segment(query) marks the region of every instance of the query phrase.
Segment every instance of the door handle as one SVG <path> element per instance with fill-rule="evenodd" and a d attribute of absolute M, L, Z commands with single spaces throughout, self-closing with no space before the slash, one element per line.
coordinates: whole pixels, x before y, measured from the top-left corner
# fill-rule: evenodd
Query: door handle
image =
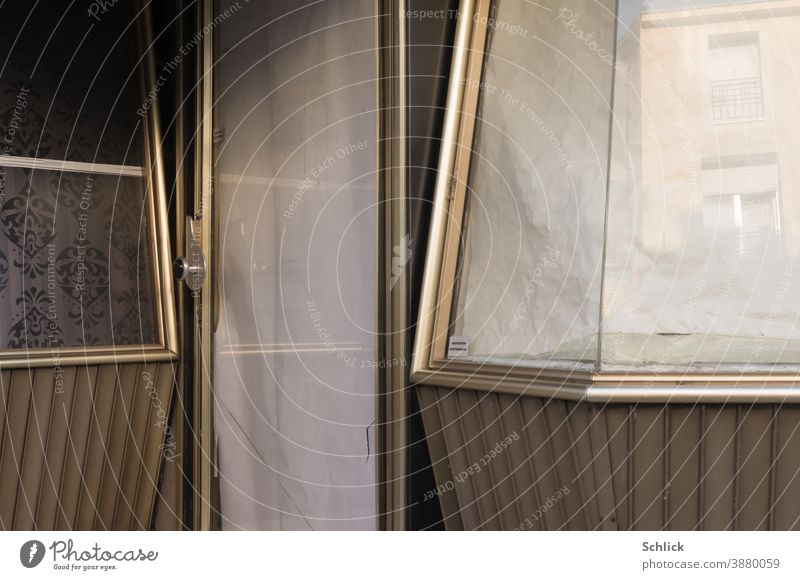
<path fill-rule="evenodd" d="M 206 275 L 206 260 L 202 249 L 201 222 L 191 217 L 187 216 L 186 221 L 186 255 L 178 258 L 173 263 L 173 273 L 178 280 L 184 281 L 188 288 L 194 293 L 199 292 L 202 288 Z"/>

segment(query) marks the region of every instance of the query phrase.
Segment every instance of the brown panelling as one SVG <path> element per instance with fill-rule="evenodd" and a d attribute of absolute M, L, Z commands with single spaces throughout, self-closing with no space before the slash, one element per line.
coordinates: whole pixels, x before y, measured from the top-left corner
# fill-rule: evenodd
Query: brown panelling
<path fill-rule="evenodd" d="M 95 390 L 91 413 L 88 446 L 83 466 L 81 486 L 78 501 L 78 508 L 76 520 L 73 525 L 74 529 L 83 530 L 93 529 L 98 502 L 101 481 L 106 457 L 110 429 L 115 403 L 123 396 L 119 373 L 120 367 L 115 365 L 108 365 L 101 368 L 97 386 Z"/>
<path fill-rule="evenodd" d="M 600 526 L 601 520 L 598 508 L 598 493 L 600 486 L 595 473 L 595 465 L 591 439 L 589 411 L 586 406 L 569 404 L 565 406 L 569 412 L 567 425 L 572 443 L 571 450 L 576 469 L 576 483 L 579 490 L 588 529 L 594 529 Z"/>
<path fill-rule="evenodd" d="M 66 368 L 57 373 L 53 368 L 23 369 L 1 372 L 0 427 L 0 529 L 38 530 L 103 529 L 145 529 L 150 528 L 157 481 L 162 461 L 162 449 L 166 430 L 159 414 L 167 416 L 174 379 L 172 363 L 128 364 Z M 146 388 L 143 373 L 150 373 L 152 388 Z"/>
<path fill-rule="evenodd" d="M 8 413 L 7 408 L 9 403 L 10 381 L 10 371 L 3 371 L 0 375 L 0 473 L 2 473 L 3 465 L 3 459 L 4 455 L 3 450 L 6 437 L 5 435 L 6 431 Z M 6 517 L 0 507 L 0 530 L 4 530 L 9 528 L 11 523 L 10 521 L 7 526 L 4 518 Z M 0 493 L 2 490 L 2 475 L 0 475 Z"/>
<path fill-rule="evenodd" d="M 566 520 L 562 525 L 569 530 L 584 530 L 592 527 L 588 511 L 584 509 L 584 498 L 581 489 L 582 482 L 578 482 L 577 471 L 574 461 L 573 443 L 568 425 L 568 409 L 566 401 L 556 400 L 549 400 L 544 405 L 543 417 L 545 421 L 548 438 L 553 454 L 556 478 L 555 485 L 552 489 L 544 490 L 544 497 L 552 496 L 559 488 L 566 487 L 571 491 L 558 503 L 564 507 Z"/>
<path fill-rule="evenodd" d="M 180 455 L 177 450 L 179 444 L 178 423 L 178 412 L 173 412 L 170 427 L 172 433 L 176 433 L 175 439 L 171 444 L 170 453 L 163 464 L 159 486 L 156 492 L 156 504 L 154 508 L 154 516 L 150 528 L 159 531 L 179 531 L 184 529 L 181 494 L 184 481 L 182 474 L 183 468 Z M 115 527 L 118 519 L 115 515 Z"/>
<path fill-rule="evenodd" d="M 140 395 L 150 397 L 148 420 L 146 426 L 146 437 L 144 445 L 144 461 L 134 459 L 132 463 L 138 467 L 139 473 L 135 497 L 129 498 L 135 506 L 133 528 L 141 527 L 147 529 L 152 517 L 160 469 L 163 459 L 163 444 L 167 433 L 163 423 L 157 416 L 158 409 L 163 407 L 163 412 L 168 415 L 170 399 L 175 377 L 173 366 L 169 364 L 161 364 L 154 373 L 155 388 L 158 404 L 153 404 L 153 397 L 140 388 Z"/>
<path fill-rule="evenodd" d="M 179 531 L 187 529 L 184 518 L 183 505 L 184 468 L 181 449 L 184 449 L 181 429 L 183 402 L 174 390 L 171 395 L 169 430 L 165 435 L 164 445 L 165 449 L 159 484 L 155 492 L 155 500 L 153 508 L 153 517 L 148 528 L 159 531 Z M 180 381 L 180 367 L 176 366 L 174 370 L 176 380 Z M 115 513 L 115 527 L 119 518 Z M 119 498 L 119 505 L 123 504 L 123 498 Z"/>
<path fill-rule="evenodd" d="M 30 407 L 32 388 L 32 373 L 24 369 L 12 371 L 7 376 L 4 372 L 3 378 L 9 381 L 10 387 L 7 399 L 6 416 L 2 447 L 0 451 L 0 521 L 7 530 L 13 529 L 13 522 L 20 479 L 20 472 Z"/>
<path fill-rule="evenodd" d="M 140 373 L 140 365 L 136 364 L 119 367 L 118 386 L 105 445 L 105 460 L 102 464 L 99 492 L 93 529 L 110 530 L 113 519 L 115 501 L 121 490 L 125 445 L 127 434 L 131 427 L 129 423 L 132 416 L 134 395 Z"/>
<path fill-rule="evenodd" d="M 774 520 L 774 528 L 778 530 L 793 530 L 800 529 L 800 467 L 800 411 L 796 406 L 779 406 L 777 430 L 777 463 L 775 473 L 775 495 L 773 516 Z"/>
<path fill-rule="evenodd" d="M 445 515 L 459 513 L 465 529 L 680 529 L 796 529 L 800 528 L 800 409 L 798 405 L 598 405 L 418 386 L 425 429 L 431 432 L 429 446 L 438 485 L 455 482 L 454 490 L 440 497 Z M 522 437 L 484 465 L 480 462 L 500 439 L 516 431 Z M 571 492 L 542 510 L 551 495 L 566 485 Z M 478 462 L 482 469 L 459 484 L 459 474 Z"/>
<path fill-rule="evenodd" d="M 611 474 L 617 524 L 617 529 L 624 530 L 631 529 L 632 515 L 632 501 L 631 486 L 629 485 L 631 456 L 629 431 L 630 415 L 633 411 L 626 405 L 604 406 L 599 414 L 605 421 L 605 432 L 608 439 L 608 454 L 612 469 Z"/>
<path fill-rule="evenodd" d="M 606 425 L 602 415 L 595 406 L 587 407 L 591 415 L 588 435 L 589 451 L 595 479 L 599 522 L 597 529 L 606 530 L 616 529 L 616 501 L 614 495 L 611 459 Z"/>
<path fill-rule="evenodd" d="M 78 367 L 64 367 L 62 381 L 62 389 L 56 388 L 50 413 L 44 467 L 44 473 L 40 487 L 36 518 L 38 529 L 52 529 L 55 525 L 59 508 L 58 497 L 67 455 L 69 452 L 70 419 L 76 398 L 78 384 L 81 373 L 85 374 L 86 370 Z"/>
<path fill-rule="evenodd" d="M 498 400 L 498 395 L 494 393 L 475 393 L 475 401 L 480 428 L 485 442 L 484 449 L 485 455 L 475 459 L 482 471 L 486 471 L 490 476 L 498 506 L 498 518 L 502 529 L 512 529 L 520 524 L 523 518 L 517 505 L 519 493 L 515 487 L 512 472 L 513 468 L 509 461 L 510 448 L 520 442 L 512 439 L 507 444 L 513 432 L 518 432 L 518 426 L 509 426 L 502 423 L 501 409 Z"/>
<path fill-rule="evenodd" d="M 55 386 L 54 368 L 38 368 L 33 373 L 33 389 L 23 453 L 21 459 L 21 470 L 20 483 L 17 494 L 15 516 L 13 527 L 19 530 L 28 530 L 33 528 L 37 509 L 38 492 L 44 467 L 45 451 L 51 409 L 54 398 Z"/>
<path fill-rule="evenodd" d="M 427 441 L 431 457 L 439 457 L 439 461 L 434 461 L 432 466 L 436 482 L 448 481 L 453 477 L 439 414 L 435 409 L 437 398 L 436 390 L 427 388 L 419 391 L 418 394 L 421 408 L 426 409 L 431 406 L 435 411 L 422 414 L 424 427 L 427 437 Z M 445 527 L 448 531 L 463 530 L 464 526 L 459 509 L 459 503 L 455 493 L 438 493 L 434 490 L 429 490 L 436 497 L 429 499 L 423 499 L 423 501 L 439 501 L 441 508 Z"/>
<path fill-rule="evenodd" d="M 636 530 L 656 530 L 661 528 L 664 522 L 664 461 L 666 455 L 664 445 L 665 419 L 665 408 L 661 406 L 648 406 L 640 405 L 635 407 L 631 417 L 633 424 L 633 463 L 632 467 L 633 479 L 633 500 L 635 516 L 632 527 Z"/>
<path fill-rule="evenodd" d="M 703 509 L 702 529 L 711 530 L 733 529 L 735 506 L 735 491 L 736 453 L 737 405 L 723 406 L 707 406 L 706 415 L 706 432 L 702 442 L 705 459 L 705 470 L 701 476 L 702 480 L 704 504 Z"/>
<path fill-rule="evenodd" d="M 770 459 L 770 450 L 772 423 L 772 406 L 753 406 L 747 405 L 742 407 L 742 441 L 738 498 L 737 528 L 741 530 L 767 530 L 769 521 L 770 496 L 769 475 L 771 470 Z"/>
<path fill-rule="evenodd" d="M 462 474 L 455 482 L 456 486 L 472 484 L 479 513 L 481 518 L 481 529 L 490 530 L 501 530 L 501 523 L 498 517 L 499 507 L 496 495 L 496 488 L 491 476 L 491 470 L 483 468 L 480 464 L 480 460 L 486 452 L 487 447 L 484 433 L 479 420 L 478 393 L 462 390 L 455 394 L 456 415 L 459 419 L 458 424 L 462 429 L 462 439 L 466 452 L 468 465 L 466 475 Z M 467 483 L 462 482 L 465 478 Z"/>
<path fill-rule="evenodd" d="M 144 459 L 148 422 L 148 416 L 152 402 L 149 394 L 155 387 L 157 365 L 147 365 L 140 368 L 141 372 L 137 374 L 136 381 L 132 388 L 136 393 L 133 403 L 123 443 L 123 468 L 120 480 L 121 488 L 120 493 L 115 494 L 115 504 L 109 512 L 113 520 L 112 530 L 129 530 L 133 522 L 133 511 L 140 467 Z M 146 529 L 147 522 L 137 522 L 133 529 Z"/>
<path fill-rule="evenodd" d="M 461 483 L 455 480 L 461 473 L 466 473 L 471 463 L 467 455 L 464 436 L 461 427 L 461 417 L 458 411 L 457 398 L 459 390 L 435 389 L 439 398 L 439 403 L 429 408 L 427 412 L 439 412 L 451 468 L 451 478 L 445 481 L 437 482 L 440 486 L 449 486 L 453 491 L 446 490 L 442 493 L 455 493 L 459 503 L 461 515 L 465 530 L 475 530 L 480 528 L 483 522 L 479 509 L 472 477 Z"/>
<path fill-rule="evenodd" d="M 559 502 L 554 508 L 541 511 L 547 500 L 555 490 L 559 489 L 555 467 L 556 457 L 552 443 L 552 438 L 547 429 L 547 423 L 545 419 L 543 399 L 530 397 L 519 397 L 518 404 L 521 408 L 521 420 L 526 422 L 525 432 L 526 442 L 531 452 L 534 475 L 538 491 L 537 496 L 537 508 L 533 522 L 540 522 L 545 530 L 560 530 L 567 520 L 567 515 L 563 502 Z"/>
<path fill-rule="evenodd" d="M 530 520 L 530 516 L 534 515 L 541 503 L 537 496 L 538 487 L 534 484 L 535 478 L 532 465 L 532 457 L 528 446 L 524 429 L 525 423 L 522 419 L 518 397 L 507 395 L 498 395 L 499 414 L 501 417 L 504 433 L 509 436 L 515 433 L 518 438 L 508 447 L 504 460 L 508 462 L 508 468 L 513 478 L 514 486 L 514 492 L 517 498 L 516 502 L 518 506 L 517 517 L 514 527 L 519 527 L 528 519 L 533 525 L 533 529 L 542 529 L 542 523 L 540 519 Z"/>
<path fill-rule="evenodd" d="M 78 381 L 71 416 L 64 470 L 62 476 L 59 491 L 59 509 L 55 526 L 55 530 L 68 530 L 73 529 L 78 507 L 78 500 L 83 481 L 81 476 L 86 457 L 92 421 L 92 411 L 95 392 L 102 376 L 102 367 L 79 368 Z M 41 525 L 46 525 L 47 521 L 43 521 Z"/>
<path fill-rule="evenodd" d="M 700 442 L 700 407 L 676 406 L 669 409 L 668 453 L 669 469 L 667 492 L 668 515 L 666 528 L 673 530 L 693 530 L 698 522 L 700 487 L 699 470 Z"/>

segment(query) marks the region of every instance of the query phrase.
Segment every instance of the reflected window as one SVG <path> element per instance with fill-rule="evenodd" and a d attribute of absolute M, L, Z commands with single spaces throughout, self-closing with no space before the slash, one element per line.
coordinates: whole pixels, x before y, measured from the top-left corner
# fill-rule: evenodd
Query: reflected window
<path fill-rule="evenodd" d="M 712 243 L 726 236 L 739 236 L 736 246 L 741 252 L 748 248 L 752 251 L 768 246 L 781 233 L 777 156 L 774 152 L 755 156 L 727 156 L 703 160 L 703 226 Z"/>
<path fill-rule="evenodd" d="M 763 115 L 763 100 L 761 80 L 761 68 L 759 46 L 759 37 L 757 32 L 722 34 L 709 37 L 709 71 L 713 118 L 714 122 L 738 122 L 761 119 Z"/>

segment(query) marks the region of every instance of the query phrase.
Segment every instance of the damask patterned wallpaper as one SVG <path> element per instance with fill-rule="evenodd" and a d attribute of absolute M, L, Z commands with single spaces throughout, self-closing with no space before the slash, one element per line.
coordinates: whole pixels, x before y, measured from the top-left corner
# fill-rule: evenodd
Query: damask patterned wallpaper
<path fill-rule="evenodd" d="M 70 173 L 5 167 L 5 190 L 0 208 L 0 346 L 8 348 L 154 343 L 153 285 L 143 182 L 140 178 Z"/>

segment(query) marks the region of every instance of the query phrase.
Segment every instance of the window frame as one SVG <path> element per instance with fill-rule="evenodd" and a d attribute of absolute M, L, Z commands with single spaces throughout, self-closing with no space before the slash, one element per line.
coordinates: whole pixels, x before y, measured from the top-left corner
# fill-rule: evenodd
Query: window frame
<path fill-rule="evenodd" d="M 0 348 L 0 368 L 28 368 L 110 364 L 133 362 L 159 362 L 177 360 L 179 349 L 177 322 L 172 275 L 170 249 L 170 233 L 159 119 L 157 103 L 154 101 L 142 117 L 143 147 L 142 179 L 146 192 L 146 210 L 150 234 L 148 242 L 151 259 L 153 289 L 155 344 L 140 344 L 27 348 Z M 136 25 L 138 39 L 139 59 L 138 75 L 140 79 L 141 98 L 144 99 L 144 85 L 155 83 L 155 62 L 153 52 L 153 38 L 150 7 L 137 2 L 136 10 L 139 14 Z M 69 166 L 78 164 L 67 161 L 37 160 L 34 168 L 69 171 Z M 85 172 L 92 174 L 91 164 L 86 164 Z M 120 172 L 114 175 L 124 175 L 125 166 L 120 166 Z M 12 156 L 9 163 L 14 165 Z"/>
<path fill-rule="evenodd" d="M 731 371 L 699 372 L 695 371 L 651 372 L 585 371 L 473 362 L 447 358 L 447 345 L 450 333 L 461 239 L 464 233 L 465 203 L 482 74 L 492 2 L 488 0 L 460 0 L 455 38 L 429 235 L 411 368 L 411 381 L 438 386 L 592 402 L 637 403 L 784 403 L 800 401 L 800 372 L 749 372 Z"/>

